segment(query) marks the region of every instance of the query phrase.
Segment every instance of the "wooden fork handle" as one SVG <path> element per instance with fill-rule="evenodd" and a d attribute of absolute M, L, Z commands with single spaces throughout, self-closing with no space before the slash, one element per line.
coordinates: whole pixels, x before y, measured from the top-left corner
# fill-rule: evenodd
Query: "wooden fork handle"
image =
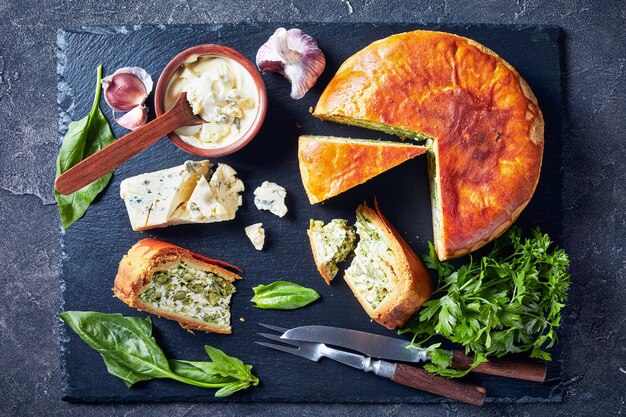
<path fill-rule="evenodd" d="M 486 362 L 482 363 L 472 370 L 473 372 L 535 382 L 544 382 L 547 374 L 547 368 L 545 364 L 537 361 L 518 361 L 498 359 L 493 359 Z M 454 350 L 451 366 L 459 369 L 468 368 L 473 361 L 472 357 L 465 355 L 461 350 Z"/>
<path fill-rule="evenodd" d="M 391 380 L 397 383 L 470 404 L 477 405 L 482 405 L 485 399 L 486 391 L 484 387 L 458 381 L 453 379 L 437 376 L 426 371 L 421 368 L 411 366 L 403 364 L 397 364 Z"/>
<path fill-rule="evenodd" d="M 184 109 L 175 105 L 172 109 L 156 119 L 115 141 L 101 150 L 88 157 L 61 174 L 55 181 L 55 188 L 62 194 L 70 194 L 84 187 L 113 170 L 146 148 L 181 126 L 181 116 L 185 117 Z"/>

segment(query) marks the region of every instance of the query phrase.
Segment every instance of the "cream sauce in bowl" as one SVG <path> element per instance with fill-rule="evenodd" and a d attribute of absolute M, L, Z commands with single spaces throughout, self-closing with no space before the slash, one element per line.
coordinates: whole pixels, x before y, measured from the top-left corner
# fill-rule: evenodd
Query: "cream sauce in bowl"
<path fill-rule="evenodd" d="M 183 141 L 195 147 L 206 149 L 215 149 L 228 146 L 238 141 L 252 126 L 259 107 L 258 92 L 252 75 L 238 62 L 228 57 L 216 55 L 195 55 L 185 60 L 179 69 L 171 77 L 164 96 L 164 106 L 166 111 L 172 107 L 181 93 L 185 92 L 193 112 L 198 115 L 206 122 L 201 125 L 178 128 L 175 132 Z"/>

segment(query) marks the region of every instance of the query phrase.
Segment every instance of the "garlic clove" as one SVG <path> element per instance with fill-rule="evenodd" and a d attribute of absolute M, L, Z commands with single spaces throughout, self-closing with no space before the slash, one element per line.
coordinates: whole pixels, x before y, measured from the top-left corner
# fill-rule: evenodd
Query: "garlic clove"
<path fill-rule="evenodd" d="M 153 82 L 151 76 L 143 69 L 139 67 L 125 67 L 117 70 L 111 75 L 101 80 L 104 91 L 104 97 L 106 101 L 113 110 L 120 111 L 129 111 L 144 103 L 153 88 Z"/>
<path fill-rule="evenodd" d="M 148 114 L 148 109 L 145 105 L 141 104 L 137 106 L 118 118 L 114 118 L 117 123 L 122 126 L 130 130 L 134 130 L 142 126 L 146 123 Z"/>
<path fill-rule="evenodd" d="M 265 72 L 277 72 L 285 76 L 291 83 L 291 97 L 295 99 L 301 99 L 315 83 L 325 68 L 325 56 L 318 46 L 314 38 L 296 28 L 288 30 L 282 27 L 277 29 L 264 45 L 259 48 L 256 58 L 256 62 L 259 69 Z"/>
<path fill-rule="evenodd" d="M 285 65 L 284 74 L 287 79 L 291 81 L 291 92 L 290 96 L 294 99 L 301 99 L 315 83 L 320 74 L 315 75 L 317 70 L 316 67 L 309 65 Z"/>

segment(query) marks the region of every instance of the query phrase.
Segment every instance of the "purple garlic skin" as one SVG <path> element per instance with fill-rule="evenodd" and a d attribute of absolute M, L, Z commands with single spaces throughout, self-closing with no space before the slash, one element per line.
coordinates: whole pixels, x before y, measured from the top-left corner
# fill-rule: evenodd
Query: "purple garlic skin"
<path fill-rule="evenodd" d="M 265 44 L 260 47 L 257 53 L 256 62 L 259 69 L 265 72 L 277 72 L 285 76 L 291 83 L 291 98 L 296 99 L 302 98 L 315 83 L 324 70 L 326 62 L 325 57 L 314 38 L 297 28 L 290 29 L 278 28 Z"/>
<path fill-rule="evenodd" d="M 103 88 L 105 100 L 112 109 L 116 111 L 130 111 L 143 104 L 152 90 L 153 84 L 151 77 L 146 71 L 138 67 L 125 67 L 117 70 L 112 74 L 101 80 Z"/>
<path fill-rule="evenodd" d="M 129 111 L 120 117 L 115 119 L 116 123 L 129 130 L 134 130 L 142 126 L 146 123 L 148 114 L 148 109 L 143 103 Z"/>

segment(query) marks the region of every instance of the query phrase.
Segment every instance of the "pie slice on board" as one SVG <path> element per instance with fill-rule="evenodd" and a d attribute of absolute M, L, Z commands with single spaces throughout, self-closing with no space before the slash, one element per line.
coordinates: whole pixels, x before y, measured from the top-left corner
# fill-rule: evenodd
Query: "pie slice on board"
<path fill-rule="evenodd" d="M 300 136 L 298 146 L 299 165 L 303 184 L 308 197 L 311 204 L 318 203 L 363 183 L 376 176 L 406 161 L 426 152 L 429 148 L 422 146 L 386 141 L 344 138 L 325 136 Z"/>

